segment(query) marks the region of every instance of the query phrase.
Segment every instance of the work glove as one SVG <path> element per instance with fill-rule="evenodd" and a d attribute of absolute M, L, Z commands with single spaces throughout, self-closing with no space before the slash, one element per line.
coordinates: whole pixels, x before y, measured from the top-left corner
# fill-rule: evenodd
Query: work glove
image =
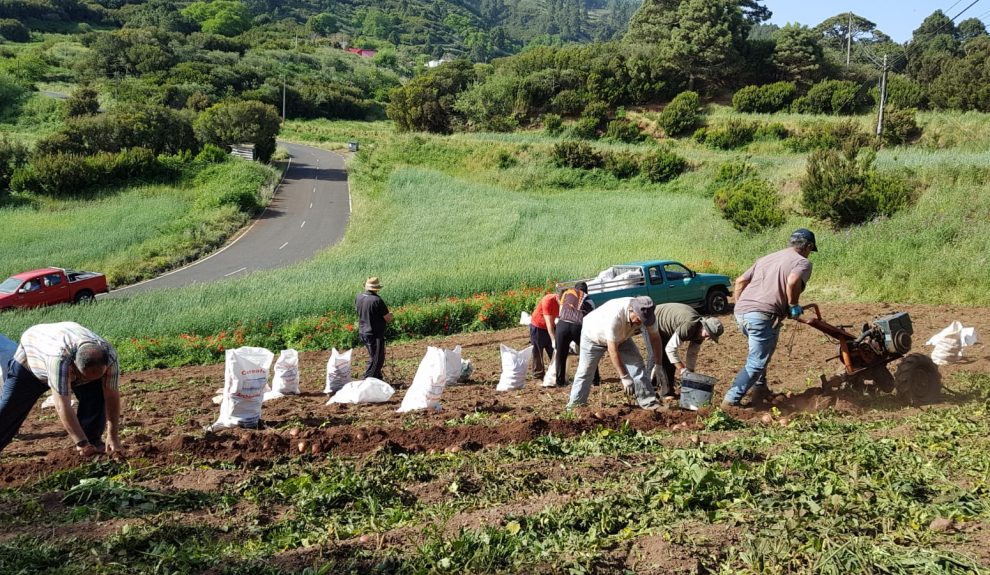
<path fill-rule="evenodd" d="M 799 305 L 792 305 L 789 309 L 789 314 L 791 319 L 796 319 L 801 316 L 803 312 L 803 308 Z"/>
<path fill-rule="evenodd" d="M 632 377 L 627 374 L 621 377 L 620 380 L 624 390 L 625 394 L 631 396 L 635 394 L 634 381 Z"/>

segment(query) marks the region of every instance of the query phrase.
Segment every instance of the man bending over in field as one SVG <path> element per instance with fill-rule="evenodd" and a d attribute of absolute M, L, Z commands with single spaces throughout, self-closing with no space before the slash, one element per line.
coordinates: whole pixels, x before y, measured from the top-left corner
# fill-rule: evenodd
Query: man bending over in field
<path fill-rule="evenodd" d="M 567 409 L 586 405 L 595 371 L 602 356 L 607 353 L 620 377 L 621 382 L 626 393 L 634 396 L 639 406 L 648 409 L 656 409 L 660 407 L 654 390 L 645 371 L 644 363 L 633 337 L 642 328 L 646 333 L 655 357 L 660 357 L 662 348 L 652 299 L 646 296 L 619 298 L 607 302 L 584 317 L 579 352 L 579 361 Z"/>
<path fill-rule="evenodd" d="M 105 340 L 74 321 L 50 324 L 38 324 L 25 331 L 10 363 L 0 399 L 0 452 L 11 442 L 36 402 L 48 389 L 52 389 L 56 410 L 62 424 L 81 455 L 90 456 L 100 453 L 118 453 L 122 450 L 119 437 L 120 399 L 118 388 L 119 368 L 115 351 Z M 79 403 L 77 414 L 71 407 L 69 393 L 74 393 Z M 103 434 L 107 426 L 107 419 L 109 423 L 107 443 L 103 442 Z"/>

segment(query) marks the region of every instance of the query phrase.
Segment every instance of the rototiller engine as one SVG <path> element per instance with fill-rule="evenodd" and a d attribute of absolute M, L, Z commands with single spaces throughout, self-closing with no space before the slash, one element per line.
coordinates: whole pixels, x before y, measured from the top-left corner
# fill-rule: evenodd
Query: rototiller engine
<path fill-rule="evenodd" d="M 940 379 L 937 368 L 928 357 L 920 354 L 909 354 L 911 348 L 913 328 L 908 312 L 900 312 L 877 318 L 870 324 L 864 324 L 861 333 L 857 336 L 843 329 L 850 326 L 835 326 L 823 320 L 818 304 L 808 304 L 802 309 L 814 311 L 815 317 L 797 320 L 820 331 L 838 343 L 838 356 L 829 359 L 839 359 L 843 365 L 843 370 L 829 378 L 821 374 L 822 389 L 827 392 L 837 390 L 844 386 L 857 391 L 871 393 L 897 391 L 898 395 L 913 398 L 929 398 L 933 393 L 937 395 L 940 388 Z M 896 376 L 891 374 L 887 364 L 908 356 L 898 367 Z"/>

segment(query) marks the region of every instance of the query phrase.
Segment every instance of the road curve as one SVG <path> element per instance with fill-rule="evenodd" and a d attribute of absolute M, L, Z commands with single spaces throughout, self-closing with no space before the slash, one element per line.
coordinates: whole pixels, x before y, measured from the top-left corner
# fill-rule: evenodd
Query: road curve
<path fill-rule="evenodd" d="M 342 156 L 316 148 L 280 142 L 289 152 L 291 160 L 280 186 L 268 207 L 243 231 L 221 249 L 191 264 L 158 277 L 113 291 L 105 297 L 127 296 L 147 290 L 176 287 L 235 278 L 255 271 L 276 268 L 311 258 L 319 251 L 333 245 L 342 239 L 348 222 L 351 207 L 345 167 Z"/>

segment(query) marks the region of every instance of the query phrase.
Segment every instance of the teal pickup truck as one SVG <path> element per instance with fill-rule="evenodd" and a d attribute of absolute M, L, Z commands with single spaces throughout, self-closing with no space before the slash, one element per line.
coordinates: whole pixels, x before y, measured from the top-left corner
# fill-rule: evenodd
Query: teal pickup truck
<path fill-rule="evenodd" d="M 656 304 L 677 302 L 687 304 L 709 314 L 721 314 L 727 311 L 732 285 L 729 277 L 725 275 L 695 272 L 677 261 L 667 260 L 658 260 L 618 265 L 608 268 L 594 278 L 557 283 L 557 291 L 571 287 L 582 280 L 588 284 L 590 299 L 598 306 L 612 299 L 645 295 L 651 297 Z"/>

